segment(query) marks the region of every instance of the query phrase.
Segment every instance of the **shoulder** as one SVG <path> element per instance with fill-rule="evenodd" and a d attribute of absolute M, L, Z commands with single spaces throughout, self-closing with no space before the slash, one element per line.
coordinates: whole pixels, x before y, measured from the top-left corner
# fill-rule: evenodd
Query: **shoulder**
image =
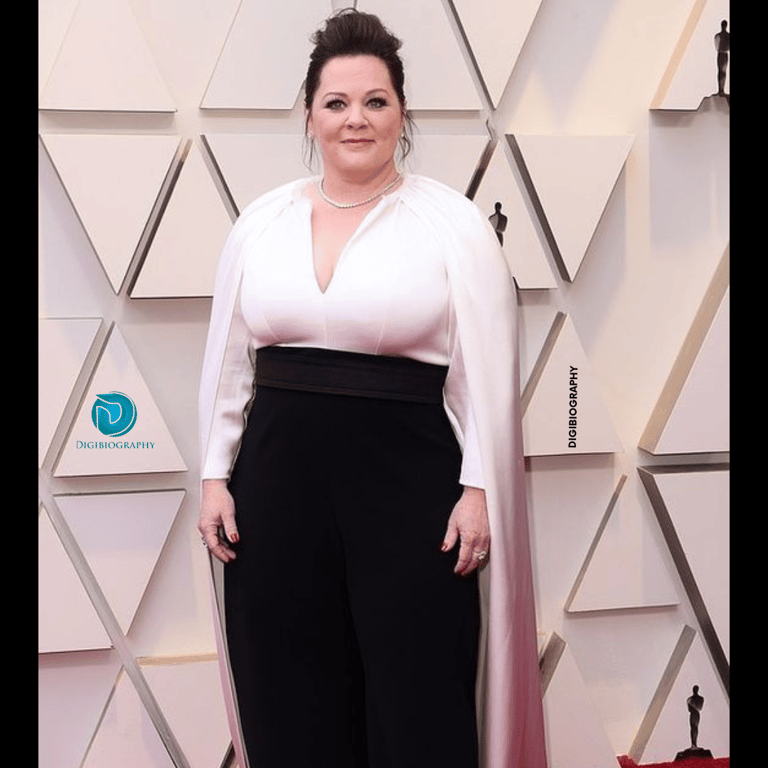
<path fill-rule="evenodd" d="M 487 215 L 471 199 L 442 183 L 426 176 L 408 176 L 408 204 L 426 227 L 430 228 L 444 250 L 449 274 L 468 284 L 477 284 L 485 280 L 487 292 L 492 288 L 505 291 L 510 278 L 509 266 Z"/>
<path fill-rule="evenodd" d="M 488 218 L 473 201 L 463 194 L 439 181 L 425 176 L 411 175 L 407 177 L 408 184 L 402 197 L 415 213 L 431 221 L 444 232 L 460 237 L 465 236 L 470 239 L 484 242 L 493 231 Z M 498 242 L 494 234 L 493 241 Z"/>
<path fill-rule="evenodd" d="M 439 217 L 451 222 L 455 225 L 461 225 L 473 227 L 479 226 L 484 227 L 486 223 L 486 218 L 475 203 L 465 195 L 441 182 L 426 176 L 412 174 L 407 177 L 407 188 L 404 194 L 404 198 L 414 209 L 428 211 L 431 216 Z"/>
<path fill-rule="evenodd" d="M 467 210 L 477 206 L 465 195 L 437 180 L 426 176 L 415 174 L 407 174 L 407 191 L 415 200 L 426 199 L 432 202 Z"/>
<path fill-rule="evenodd" d="M 269 225 L 278 217 L 280 213 L 296 199 L 307 179 L 298 179 L 282 185 L 260 196 L 245 207 L 236 219 L 230 231 L 219 259 L 214 290 L 215 295 L 225 292 L 231 281 L 239 275 L 244 255 L 248 249 L 248 245 L 258 239 Z"/>
<path fill-rule="evenodd" d="M 299 178 L 281 185 L 261 195 L 248 204 L 240 213 L 235 221 L 234 226 L 236 230 L 249 230 L 263 221 L 268 220 L 274 216 L 281 210 L 292 203 L 304 185 L 309 182 L 309 178 Z"/>

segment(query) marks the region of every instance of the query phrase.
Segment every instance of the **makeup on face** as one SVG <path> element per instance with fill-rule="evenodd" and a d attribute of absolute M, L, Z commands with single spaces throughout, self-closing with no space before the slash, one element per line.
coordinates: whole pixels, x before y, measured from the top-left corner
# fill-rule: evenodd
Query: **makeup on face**
<path fill-rule="evenodd" d="M 328 61 L 321 73 L 319 86 L 307 122 L 309 130 L 319 145 L 326 174 L 370 174 L 391 164 L 394 168 L 394 155 L 403 125 L 403 107 L 396 96 L 386 64 L 375 56 L 360 56 L 338 57 Z"/>

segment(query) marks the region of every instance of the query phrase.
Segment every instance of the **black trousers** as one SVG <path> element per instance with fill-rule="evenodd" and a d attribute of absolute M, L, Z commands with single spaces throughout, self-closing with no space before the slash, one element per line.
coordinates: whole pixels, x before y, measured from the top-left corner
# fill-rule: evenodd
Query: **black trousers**
<path fill-rule="evenodd" d="M 440 552 L 448 517 L 462 490 L 458 480 L 462 455 L 442 405 L 287 390 L 258 386 L 230 483 L 240 536 L 236 559 L 225 567 L 226 634 L 245 744 L 251 768 L 477 768 L 477 737 L 474 700 L 479 624 L 477 577 L 463 578 L 452 573 L 459 551 Z"/>

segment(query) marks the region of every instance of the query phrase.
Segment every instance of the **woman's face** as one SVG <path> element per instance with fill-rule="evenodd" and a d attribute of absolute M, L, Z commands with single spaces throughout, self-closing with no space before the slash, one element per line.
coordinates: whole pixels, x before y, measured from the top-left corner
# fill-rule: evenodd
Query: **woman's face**
<path fill-rule="evenodd" d="M 373 177 L 394 163 L 394 155 L 402 129 L 404 110 L 393 87 L 387 65 L 377 57 L 368 55 L 358 55 L 332 58 L 323 67 L 307 121 L 308 132 L 317 142 L 321 152 L 326 176 L 338 175 L 363 181 Z"/>

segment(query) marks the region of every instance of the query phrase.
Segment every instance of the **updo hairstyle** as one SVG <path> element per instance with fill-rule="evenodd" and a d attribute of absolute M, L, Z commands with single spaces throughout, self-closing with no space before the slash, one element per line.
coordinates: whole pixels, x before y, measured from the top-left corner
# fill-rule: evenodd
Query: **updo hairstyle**
<path fill-rule="evenodd" d="M 394 89 L 404 113 L 404 124 L 400 142 L 403 159 L 411 152 L 412 119 L 405 109 L 406 100 L 404 90 L 405 75 L 402 61 L 398 52 L 403 43 L 387 29 L 376 15 L 362 12 L 352 8 L 346 8 L 327 19 L 324 27 L 313 34 L 310 39 L 314 46 L 310 58 L 305 81 L 305 93 L 304 102 L 308 119 L 324 65 L 331 59 L 338 57 L 364 55 L 375 56 L 387 66 Z M 310 146 L 310 162 L 313 151 Z"/>

